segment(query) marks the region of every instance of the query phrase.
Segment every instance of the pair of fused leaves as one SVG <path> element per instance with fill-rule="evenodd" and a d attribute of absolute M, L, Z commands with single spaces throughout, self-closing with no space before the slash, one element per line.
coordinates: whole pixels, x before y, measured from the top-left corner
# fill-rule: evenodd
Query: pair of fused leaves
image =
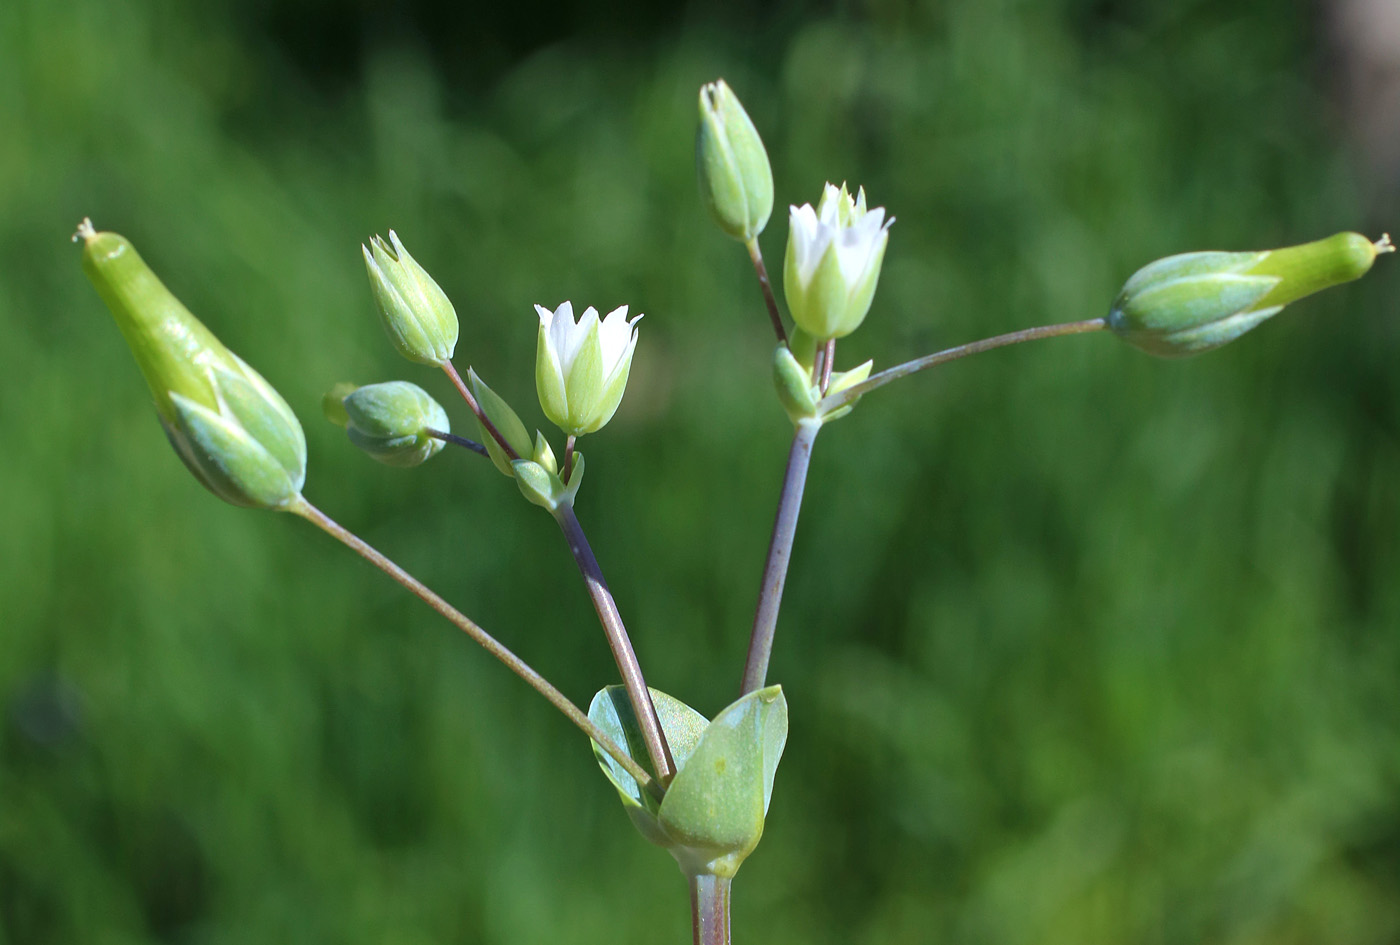
<path fill-rule="evenodd" d="M 603 771 L 618 792 L 630 819 L 647 840 L 669 850 L 687 876 L 712 875 L 731 878 L 760 840 L 771 796 L 774 776 L 786 742 L 788 725 L 787 705 L 780 686 L 773 686 L 745 695 L 709 721 L 688 705 L 656 689 L 649 690 L 678 771 L 659 803 L 594 742 L 594 752 Z M 643 765 L 648 753 L 624 686 L 605 687 L 592 699 L 588 718 Z"/>

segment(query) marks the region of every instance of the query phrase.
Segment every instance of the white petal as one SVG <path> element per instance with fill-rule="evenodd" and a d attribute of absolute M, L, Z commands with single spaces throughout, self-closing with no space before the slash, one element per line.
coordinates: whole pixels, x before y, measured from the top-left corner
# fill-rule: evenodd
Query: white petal
<path fill-rule="evenodd" d="M 809 203 L 799 207 L 790 207 L 790 227 L 799 279 L 804 286 L 808 284 L 834 232 L 832 228 L 820 222 L 815 211 Z"/>
<path fill-rule="evenodd" d="M 548 335 L 550 328 L 555 316 L 553 312 L 541 305 L 537 304 L 534 307 L 540 319 L 541 326 L 543 327 Z"/>
<path fill-rule="evenodd" d="M 635 322 L 640 316 L 630 322 L 627 319 L 628 306 L 624 305 L 612 311 L 600 323 L 600 341 L 603 373 L 605 377 L 611 375 L 618 364 L 626 354 L 629 344 L 635 338 Z"/>

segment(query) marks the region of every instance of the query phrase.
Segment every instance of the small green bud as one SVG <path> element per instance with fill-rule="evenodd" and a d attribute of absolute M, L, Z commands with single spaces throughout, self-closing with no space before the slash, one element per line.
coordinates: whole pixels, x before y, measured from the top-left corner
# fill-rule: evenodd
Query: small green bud
<path fill-rule="evenodd" d="M 519 457 L 531 456 L 533 444 L 526 428 L 512 408 L 489 387 L 476 373 L 473 368 L 468 370 L 468 382 L 481 410 Z M 484 427 L 478 424 L 482 439 L 495 466 L 506 476 L 515 477 L 511 459 Z"/>
<path fill-rule="evenodd" d="M 784 292 L 796 325 L 820 344 L 827 339 L 843 337 L 858 328 L 868 313 L 877 285 L 893 217 L 887 220 L 884 207 L 867 211 L 863 188 L 853 200 L 843 185 L 839 190 L 828 182 L 817 210 L 809 204 L 790 207 L 790 229 L 784 267 Z"/>
<path fill-rule="evenodd" d="M 1272 251 L 1248 252 L 1198 252 L 1167 257 L 1143 267 L 1126 282 L 1107 318 L 1109 328 L 1131 344 L 1151 354 L 1174 358 L 1198 353 L 1226 344 L 1279 312 L 1286 305 L 1320 290 L 1359 278 L 1369 270 L 1378 254 L 1394 251 L 1388 236 L 1375 243 L 1356 233 L 1340 233 L 1322 240 Z"/>
<path fill-rule="evenodd" d="M 740 102 L 723 80 L 702 86 L 699 95 L 699 123 L 696 140 L 696 160 L 701 198 L 722 230 L 731 237 L 747 242 L 757 238 L 768 222 L 773 207 L 773 177 L 767 154 L 759 134 Z"/>
<path fill-rule="evenodd" d="M 449 419 L 444 409 L 426 391 L 409 382 L 393 381 L 355 388 L 340 400 L 347 419 L 346 432 L 351 442 L 379 462 L 396 467 L 413 467 L 439 453 L 445 441 L 429 434 L 429 430 L 450 432 Z"/>
<path fill-rule="evenodd" d="M 410 360 L 423 364 L 442 365 L 451 359 L 458 339 L 459 325 L 453 306 L 437 284 L 406 250 L 391 229 L 389 243 L 376 236 L 362 249 L 376 305 L 389 338 L 401 354 Z"/>
<path fill-rule="evenodd" d="M 83 268 L 113 314 L 153 395 L 157 414 L 174 449 L 203 486 L 230 503 L 253 508 L 284 509 L 299 498 L 305 477 L 306 449 L 302 428 L 283 398 L 260 375 L 229 350 L 173 296 L 125 238 L 112 232 L 97 232 L 85 218 L 74 239 L 83 239 Z"/>
<path fill-rule="evenodd" d="M 554 312 L 540 305 L 535 306 L 539 319 L 536 370 L 537 392 L 545 415 L 568 435 L 579 436 L 594 432 L 611 420 L 624 394 L 637 341 L 636 323 L 642 316 L 627 320 L 628 306 L 621 306 L 600 319 L 597 310 L 590 306 L 575 323 L 571 302 L 565 301 Z"/>
<path fill-rule="evenodd" d="M 779 344 L 774 350 L 774 381 L 780 401 L 794 425 L 807 421 L 816 421 L 823 424 L 839 419 L 849 413 L 858 400 L 830 412 L 823 412 L 820 405 L 824 397 L 839 393 L 867 379 L 873 366 L 873 361 L 868 361 L 849 371 L 832 373 L 826 394 L 822 394 L 818 385 L 813 384 L 811 368 L 802 364 L 786 345 Z"/>
<path fill-rule="evenodd" d="M 549 468 L 554 458 L 552 451 L 545 443 L 543 455 L 538 454 L 535 460 L 521 459 L 512 463 L 515 478 L 520 491 L 530 502 L 553 512 L 563 505 L 573 505 L 583 477 L 584 461 L 582 454 L 576 451 L 573 458 L 573 465 L 567 485 L 560 479 L 556 468 Z"/>

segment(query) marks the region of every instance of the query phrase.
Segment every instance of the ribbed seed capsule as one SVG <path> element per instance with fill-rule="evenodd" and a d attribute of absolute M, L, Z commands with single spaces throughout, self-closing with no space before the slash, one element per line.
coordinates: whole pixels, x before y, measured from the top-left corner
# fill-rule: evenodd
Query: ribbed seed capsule
<path fill-rule="evenodd" d="M 1388 236 L 1375 243 L 1358 233 L 1340 233 L 1326 239 L 1272 251 L 1250 252 L 1198 252 L 1163 258 L 1141 269 L 1128 280 L 1107 317 L 1109 328 L 1130 343 L 1151 354 L 1173 358 L 1197 353 L 1226 344 L 1279 312 L 1285 305 L 1324 289 L 1359 278 L 1369 270 L 1379 254 L 1394 251 Z"/>
<path fill-rule="evenodd" d="M 306 449 L 302 428 L 283 398 L 260 375 L 229 350 L 171 294 L 125 238 L 114 233 L 98 232 L 84 219 L 75 237 L 83 239 L 83 268 L 113 314 L 153 395 L 157 414 L 175 451 L 204 486 L 228 502 L 247 507 L 282 509 L 298 498 L 305 479 Z"/>

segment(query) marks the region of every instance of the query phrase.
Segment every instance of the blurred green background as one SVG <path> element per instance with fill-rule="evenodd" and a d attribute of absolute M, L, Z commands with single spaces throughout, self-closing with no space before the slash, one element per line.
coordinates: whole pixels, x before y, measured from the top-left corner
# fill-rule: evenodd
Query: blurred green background
<path fill-rule="evenodd" d="M 166 446 L 141 379 L 67 238 L 82 216 L 129 236 L 185 303 L 283 392 L 308 427 L 310 499 L 420 575 L 582 703 L 617 674 L 556 527 L 483 461 L 455 452 L 409 473 L 373 464 L 320 417 L 319 396 L 336 381 L 415 380 L 469 426 L 441 376 L 397 359 L 375 323 L 358 244 L 392 226 L 455 300 L 463 325 L 458 354 L 542 427 L 533 391 L 534 302 L 645 311 L 630 393 L 613 424 L 587 442 L 588 478 L 578 504 L 652 682 L 711 715 L 734 697 L 790 429 L 769 387 L 769 330 L 746 257 L 705 218 L 695 193 L 692 147 L 698 85 L 724 75 L 747 105 L 770 147 L 780 207 L 762 243 L 776 270 L 787 238 L 783 207 L 846 179 L 897 216 L 875 309 L 839 357 L 884 366 L 940 347 L 1028 325 L 1098 316 L 1134 268 L 1173 251 L 1268 248 L 1351 229 L 1400 228 L 1396 31 L 1388 0 L 874 0 L 844 3 L 337 4 L 324 0 L 4 0 L 0 19 L 0 943 L 494 943 L 687 942 L 686 887 L 668 857 L 635 835 L 580 736 L 553 710 L 424 607 L 299 520 L 224 506 L 199 488 Z M 1154 361 L 1107 337 L 1068 338 L 991 354 L 880 391 L 818 441 L 771 677 L 785 684 L 793 722 L 765 839 L 736 882 L 734 925 L 739 943 L 1378 943 L 1400 941 L 1400 265 L 1384 259 L 1366 280 L 1297 305 L 1238 344 L 1187 362 Z"/>

